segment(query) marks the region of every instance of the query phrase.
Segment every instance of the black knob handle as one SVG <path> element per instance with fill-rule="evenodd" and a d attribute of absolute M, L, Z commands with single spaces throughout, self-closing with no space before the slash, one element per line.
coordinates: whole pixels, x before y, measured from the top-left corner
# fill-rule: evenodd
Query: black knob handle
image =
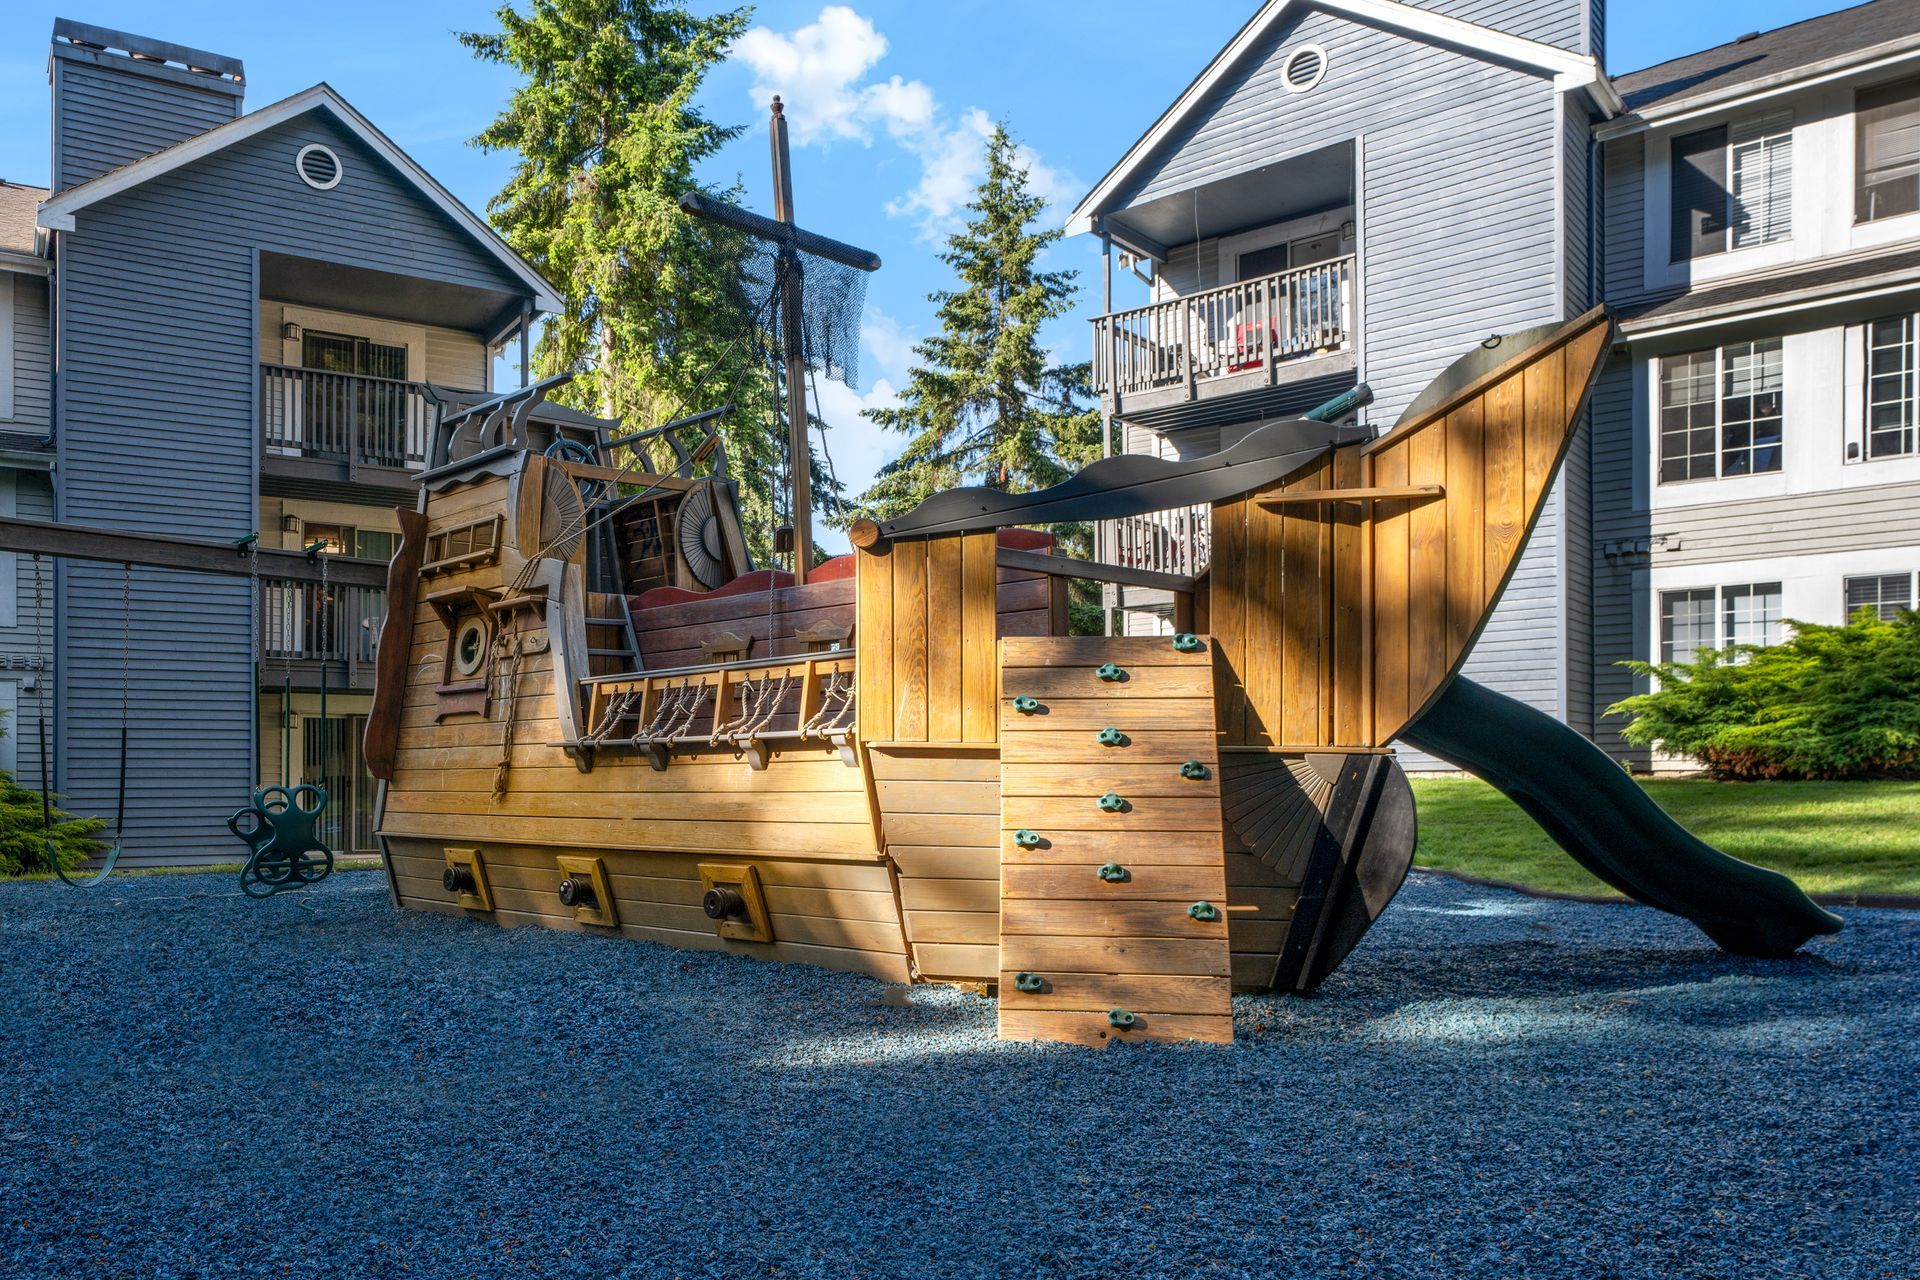
<path fill-rule="evenodd" d="M 716 921 L 742 917 L 746 914 L 746 901 L 738 890 L 729 886 L 717 886 L 708 890 L 703 897 L 702 908 L 707 917 Z"/>
<path fill-rule="evenodd" d="M 477 893 L 477 883 L 471 868 L 467 866 L 449 864 L 442 876 L 443 888 L 450 893 Z"/>
<path fill-rule="evenodd" d="M 596 897 L 590 880 L 570 875 L 559 884 L 559 898 L 564 906 L 595 905 Z"/>

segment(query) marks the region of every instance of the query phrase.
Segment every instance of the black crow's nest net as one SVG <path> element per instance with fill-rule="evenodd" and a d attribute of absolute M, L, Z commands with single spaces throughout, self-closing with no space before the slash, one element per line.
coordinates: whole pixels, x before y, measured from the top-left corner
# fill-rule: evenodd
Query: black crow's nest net
<path fill-rule="evenodd" d="M 878 262 L 866 267 L 848 264 L 846 256 L 862 252 L 817 235 L 708 197 L 683 197 L 682 206 L 697 205 L 713 222 L 708 223 L 714 244 L 740 265 L 740 286 L 772 350 L 780 353 L 784 331 L 783 272 L 798 273 L 801 285 L 801 327 L 805 370 L 857 389 L 859 343 L 867 274 Z"/>

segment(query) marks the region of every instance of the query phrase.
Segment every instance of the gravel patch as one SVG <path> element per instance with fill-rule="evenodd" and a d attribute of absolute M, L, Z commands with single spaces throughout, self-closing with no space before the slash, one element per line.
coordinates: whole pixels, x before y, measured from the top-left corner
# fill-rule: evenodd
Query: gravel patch
<path fill-rule="evenodd" d="M 1237 998 L 1235 1046 L 1078 1048 L 996 1042 L 991 1002 L 946 988 L 900 992 L 868 979 L 614 940 L 393 911 L 378 873 L 355 872 L 262 903 L 239 898 L 231 876 L 144 876 L 81 894 L 47 883 L 0 884 L 0 1274 L 6 1277 L 825 1276 L 1911 1277 L 1919 1273 L 1920 913 L 1852 910 L 1846 931 L 1788 962 L 1747 961 L 1714 951 L 1691 927 L 1641 908 L 1554 902 L 1417 874 L 1379 927 L 1315 999 Z"/>

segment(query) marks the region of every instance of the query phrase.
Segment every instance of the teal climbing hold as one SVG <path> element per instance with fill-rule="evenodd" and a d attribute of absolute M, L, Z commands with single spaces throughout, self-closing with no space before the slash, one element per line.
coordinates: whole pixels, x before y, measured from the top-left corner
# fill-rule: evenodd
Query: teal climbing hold
<path fill-rule="evenodd" d="M 1132 1028 L 1138 1019 L 1135 1014 L 1125 1009 L 1116 1008 L 1109 1011 L 1108 1020 L 1111 1027 L 1122 1029 Z"/>
<path fill-rule="evenodd" d="M 1097 678 L 1102 681 L 1112 682 L 1122 680 L 1126 674 L 1123 668 L 1111 661 L 1100 666 L 1095 673 Z"/>
<path fill-rule="evenodd" d="M 1188 909 L 1189 916 L 1198 922 L 1209 923 L 1219 921 L 1221 913 L 1214 904 L 1204 900 L 1193 903 Z"/>
<path fill-rule="evenodd" d="M 1096 874 L 1100 880 L 1110 883 L 1117 883 L 1124 882 L 1130 878 L 1130 874 L 1125 867 L 1115 861 L 1110 861 L 1097 869 Z"/>
<path fill-rule="evenodd" d="M 1118 793 L 1110 791 L 1099 797 L 1096 803 L 1099 809 L 1106 812 L 1120 812 L 1125 806 L 1126 802 Z"/>
<path fill-rule="evenodd" d="M 1183 632 L 1175 635 L 1172 640 L 1172 647 L 1179 652 L 1194 652 L 1200 650 L 1203 645 L 1196 634 Z"/>
<path fill-rule="evenodd" d="M 1018 829 L 1014 834 L 1014 843 L 1021 848 L 1032 848 L 1039 845 L 1041 838 L 1038 833 L 1030 829 Z"/>
<path fill-rule="evenodd" d="M 1032 714 L 1040 708 L 1040 702 L 1032 696 L 1020 695 L 1013 699 L 1014 710 L 1022 714 Z"/>
<path fill-rule="evenodd" d="M 1028 993 L 1038 993 L 1044 988 L 1044 980 L 1041 975 L 1031 972 L 1023 971 L 1016 974 L 1014 986 L 1018 991 Z"/>
<path fill-rule="evenodd" d="M 1180 775 L 1184 778 L 1192 780 L 1203 780 L 1210 777 L 1210 771 L 1207 766 L 1197 759 L 1189 759 L 1180 766 Z"/>
<path fill-rule="evenodd" d="M 1096 741 L 1105 746 L 1116 746 L 1123 745 L 1126 740 L 1125 735 L 1115 727 L 1106 727 L 1099 731 Z"/>

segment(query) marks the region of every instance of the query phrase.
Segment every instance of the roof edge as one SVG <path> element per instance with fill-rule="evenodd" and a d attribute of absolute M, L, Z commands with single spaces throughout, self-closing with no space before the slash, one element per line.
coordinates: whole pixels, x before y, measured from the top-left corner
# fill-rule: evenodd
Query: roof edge
<path fill-rule="evenodd" d="M 1310 6 L 1389 29 L 1471 49 L 1553 75 L 1556 91 L 1586 90 L 1604 116 L 1612 117 L 1623 109 L 1620 98 L 1596 58 L 1393 0 L 1269 0 L 1261 8 L 1075 207 L 1064 226 L 1068 236 L 1093 231 L 1111 196 L 1168 137 L 1273 26 L 1294 8 Z"/>
<path fill-rule="evenodd" d="M 564 309 L 557 290 L 493 229 L 324 82 L 60 192 L 39 206 L 37 224 L 42 230 L 75 233 L 77 228 L 75 215 L 89 206 L 316 109 L 324 110 L 398 171 L 447 216 L 480 243 L 531 290 L 537 310 L 550 314 Z"/>

